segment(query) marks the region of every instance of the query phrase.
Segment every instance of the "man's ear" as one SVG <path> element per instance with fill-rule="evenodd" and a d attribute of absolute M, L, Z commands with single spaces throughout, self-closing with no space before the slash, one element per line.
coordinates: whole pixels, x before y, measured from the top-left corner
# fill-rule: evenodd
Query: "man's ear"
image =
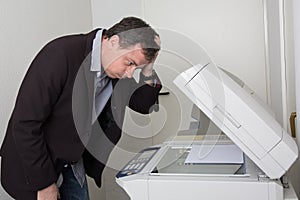
<path fill-rule="evenodd" d="M 108 40 L 110 41 L 108 41 L 111 47 L 114 48 L 119 46 L 119 36 L 118 35 L 114 35 Z"/>

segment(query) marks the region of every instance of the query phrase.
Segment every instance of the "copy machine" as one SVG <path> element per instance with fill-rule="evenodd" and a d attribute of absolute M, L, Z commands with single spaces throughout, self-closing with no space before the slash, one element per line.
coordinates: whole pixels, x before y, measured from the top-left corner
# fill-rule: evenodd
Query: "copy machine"
<path fill-rule="evenodd" d="M 191 139 L 181 139 L 177 138 L 157 146 L 146 148 L 136 155 L 116 176 L 116 181 L 128 194 L 132 200 L 161 200 L 170 199 L 175 200 L 186 199 L 191 200 L 198 199 L 219 200 L 229 199 L 242 200 L 280 200 L 297 199 L 293 188 L 284 175 L 295 161 L 298 155 L 297 145 L 293 139 L 276 121 L 272 115 L 268 112 L 242 88 L 225 73 L 213 64 L 207 63 L 194 66 L 183 72 L 174 80 L 175 84 L 209 119 L 221 129 L 223 134 L 208 137 L 196 135 Z"/>

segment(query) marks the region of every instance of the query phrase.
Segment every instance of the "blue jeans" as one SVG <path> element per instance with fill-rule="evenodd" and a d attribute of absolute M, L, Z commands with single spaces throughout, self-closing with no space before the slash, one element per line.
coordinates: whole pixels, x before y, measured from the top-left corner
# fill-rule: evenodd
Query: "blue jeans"
<path fill-rule="evenodd" d="M 64 167 L 64 168 L 62 172 L 63 178 L 63 182 L 59 189 L 61 200 L 89 200 L 89 196 L 88 191 L 87 181 L 85 180 L 83 187 L 81 187 L 74 175 L 73 171 L 71 166 Z"/>

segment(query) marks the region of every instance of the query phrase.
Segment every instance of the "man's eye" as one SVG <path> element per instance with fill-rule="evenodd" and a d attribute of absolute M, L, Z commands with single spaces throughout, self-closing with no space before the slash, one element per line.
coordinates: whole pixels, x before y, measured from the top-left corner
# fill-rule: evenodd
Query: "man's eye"
<path fill-rule="evenodd" d="M 134 62 L 130 61 L 128 63 L 129 67 L 130 66 L 134 65 Z"/>

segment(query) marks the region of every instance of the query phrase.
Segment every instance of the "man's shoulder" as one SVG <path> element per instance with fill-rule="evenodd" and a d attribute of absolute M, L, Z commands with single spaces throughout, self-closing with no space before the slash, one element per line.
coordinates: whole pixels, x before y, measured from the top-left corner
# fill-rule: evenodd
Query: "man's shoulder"
<path fill-rule="evenodd" d="M 92 42 L 96 34 L 99 29 L 95 29 L 87 33 L 83 33 L 64 35 L 56 38 L 50 41 L 43 47 L 42 51 L 54 51 L 63 53 L 70 52 L 76 51 L 75 52 L 79 51 L 81 52 L 90 51 L 92 46 Z"/>
<path fill-rule="evenodd" d="M 86 33 L 76 33 L 65 35 L 60 36 L 50 41 L 48 44 L 53 44 L 66 43 L 70 42 L 71 43 L 75 41 L 84 41 L 90 38 L 93 39 L 95 36 L 98 30 L 102 30 L 98 28 Z"/>

